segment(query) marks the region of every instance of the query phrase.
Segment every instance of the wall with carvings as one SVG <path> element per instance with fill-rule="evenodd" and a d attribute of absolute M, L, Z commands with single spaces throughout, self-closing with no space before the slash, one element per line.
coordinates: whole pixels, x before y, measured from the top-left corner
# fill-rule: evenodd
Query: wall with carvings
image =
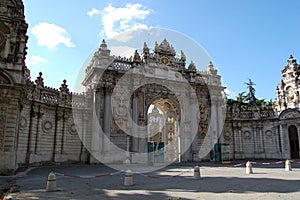
<path fill-rule="evenodd" d="M 4 169 L 9 171 L 14 164 L 16 156 L 17 139 L 18 131 L 19 114 L 20 106 L 19 97 L 20 99 L 20 88 L 16 87 L 12 88 L 12 87 L 5 85 L 0 86 L 0 169 Z"/>
<path fill-rule="evenodd" d="M 252 107 L 245 109 L 240 109 L 234 106 L 233 107 L 227 106 L 227 115 L 222 137 L 220 139 L 220 143 L 230 144 L 230 159 L 244 159 L 248 158 L 259 159 L 290 159 L 291 157 L 288 127 L 291 125 L 295 125 L 298 130 L 298 136 L 300 136 L 299 130 L 300 126 L 299 120 L 300 118 L 300 112 L 296 109 L 289 109 L 282 112 L 280 116 L 277 115 L 275 110 L 271 107 L 263 108 L 265 107 Z"/>
<path fill-rule="evenodd" d="M 34 83 L 28 79 L 26 84 L 17 86 L 12 83 L 0 83 L 0 173 L 9 173 L 22 166 L 37 165 L 41 165 L 46 163 L 87 162 L 88 154 L 81 141 L 77 132 L 73 117 L 71 104 L 72 94 L 70 93 L 65 80 L 59 90 L 44 86 L 42 75 L 41 73 Z M 81 99 L 83 95 L 74 95 L 77 99 Z M 78 108 L 81 106 L 77 104 Z"/>
<path fill-rule="evenodd" d="M 26 85 L 26 98 L 23 99 L 22 108 L 20 109 L 19 132 L 17 151 L 17 166 L 48 162 L 86 162 L 86 152 L 77 132 L 73 118 L 71 103 L 71 94 L 69 91 L 65 80 L 59 90 L 46 87 L 44 87 L 42 75 L 41 73 L 34 83 L 29 81 Z"/>

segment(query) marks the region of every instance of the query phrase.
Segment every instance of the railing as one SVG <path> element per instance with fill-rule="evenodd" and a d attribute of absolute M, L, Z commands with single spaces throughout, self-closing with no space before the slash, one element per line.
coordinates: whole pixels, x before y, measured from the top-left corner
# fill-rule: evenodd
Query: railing
<path fill-rule="evenodd" d="M 275 114 L 274 110 L 271 108 L 257 108 L 252 110 L 251 108 L 249 109 L 244 109 L 232 111 L 229 106 L 228 108 L 227 106 L 226 118 L 229 119 L 234 119 L 238 120 L 242 119 L 243 120 L 252 119 L 256 118 L 255 119 L 259 118 L 260 119 L 268 118 L 272 118 L 276 117 Z"/>

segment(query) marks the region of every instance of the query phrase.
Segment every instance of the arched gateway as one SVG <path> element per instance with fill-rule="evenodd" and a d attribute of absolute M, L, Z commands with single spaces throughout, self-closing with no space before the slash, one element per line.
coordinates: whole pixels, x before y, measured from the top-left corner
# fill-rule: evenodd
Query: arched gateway
<path fill-rule="evenodd" d="M 104 40 L 95 54 L 86 70 L 86 75 L 83 83 L 88 94 L 85 103 L 90 106 L 85 115 L 92 120 L 88 121 L 89 125 L 82 129 L 81 137 L 93 157 L 99 161 L 109 163 L 129 162 L 134 163 L 165 163 L 177 161 L 200 160 L 199 155 L 206 156 L 217 141 L 223 127 L 224 119 L 223 115 L 225 106 L 223 95 L 224 88 L 221 84 L 220 77 L 211 62 L 207 70 L 199 72 L 192 61 L 186 69 L 186 58 L 182 51 L 177 57 L 173 48 L 165 38 L 158 46 L 157 42 L 151 54 L 145 42 L 140 55 L 136 50 L 132 58 L 124 58 L 112 56 Z"/>

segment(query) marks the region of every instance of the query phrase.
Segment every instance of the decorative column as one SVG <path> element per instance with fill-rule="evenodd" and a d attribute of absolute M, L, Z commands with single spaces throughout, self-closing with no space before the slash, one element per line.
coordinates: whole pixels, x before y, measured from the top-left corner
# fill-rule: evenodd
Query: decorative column
<path fill-rule="evenodd" d="M 210 132 L 211 136 L 211 145 L 210 143 L 211 148 L 214 153 L 213 152 L 213 156 L 215 156 L 214 147 L 214 146 L 217 142 L 218 138 L 217 137 L 218 132 L 217 127 L 217 115 L 216 102 L 214 97 L 212 97 L 211 100 L 211 119 L 210 124 L 211 122 L 211 128 Z"/>
<path fill-rule="evenodd" d="M 147 122 L 146 118 L 147 114 L 147 111 L 145 111 L 145 91 L 143 90 L 139 93 L 138 104 L 138 112 L 137 110 L 138 123 L 139 125 L 144 127 L 143 130 L 138 130 L 146 132 L 147 130 Z M 139 152 L 142 153 L 148 152 L 148 138 L 146 137 L 144 138 L 140 138 L 139 141 Z"/>
<path fill-rule="evenodd" d="M 93 91 L 92 108 L 92 142 L 92 148 L 91 148 L 93 152 L 101 152 L 100 145 L 100 137 L 101 139 L 102 135 L 100 135 L 100 130 L 98 130 L 100 126 L 98 126 L 99 120 L 98 122 L 97 115 L 97 111 L 96 107 L 97 107 L 99 103 L 99 99 L 97 90 L 95 88 Z M 102 148 L 102 145 L 101 146 Z"/>
<path fill-rule="evenodd" d="M 259 153 L 259 147 L 258 142 L 259 144 L 258 138 L 259 138 L 257 134 L 257 130 L 252 123 L 253 140 L 254 146 L 254 156 L 257 155 L 258 151 Z"/>
<path fill-rule="evenodd" d="M 281 123 L 280 126 L 280 133 L 281 141 L 282 157 L 284 159 L 288 159 L 289 157 L 289 151 L 288 144 L 285 134 L 284 136 L 284 132 L 287 132 L 287 128 L 286 124 L 284 127 Z"/>
<path fill-rule="evenodd" d="M 275 151 L 277 155 L 280 151 L 279 147 L 279 143 L 278 139 L 279 139 L 278 137 L 279 133 L 279 129 L 276 125 L 276 129 L 274 126 L 272 129 L 272 135 L 274 138 L 273 143 L 275 146 Z"/>
<path fill-rule="evenodd" d="M 138 133 L 138 111 L 137 113 L 138 107 L 138 102 L 137 97 L 134 93 L 133 97 L 132 104 L 132 135 L 133 135 L 132 140 L 132 146 L 131 150 L 135 152 L 138 152 L 139 150 L 139 137 L 137 133 Z"/>
<path fill-rule="evenodd" d="M 263 156 L 262 154 L 264 151 L 263 139 L 262 130 L 262 126 L 260 124 L 256 124 L 254 129 L 254 135 L 256 135 L 256 139 L 255 143 L 256 149 L 256 153 L 255 151 L 256 158 L 264 158 L 261 156 Z"/>
<path fill-rule="evenodd" d="M 89 90 L 86 92 L 85 98 L 83 100 L 84 105 L 85 105 L 83 113 L 82 111 L 83 127 L 83 137 L 84 143 L 87 148 L 87 149 L 92 150 L 92 143 L 93 139 L 92 136 L 93 128 L 92 130 L 93 125 L 94 125 L 92 120 L 90 119 L 93 119 L 93 111 L 92 109 L 94 96 L 93 91 Z M 80 116 L 79 119 L 80 121 Z"/>
<path fill-rule="evenodd" d="M 238 132 L 239 146 L 239 150 L 240 158 L 242 158 L 242 154 L 244 153 L 243 150 L 243 145 L 242 134 L 241 125 L 239 121 L 238 126 Z"/>
<path fill-rule="evenodd" d="M 192 96 L 190 99 L 190 113 L 191 125 L 190 138 L 188 138 L 189 144 L 189 160 L 192 161 L 193 161 L 193 153 L 194 151 L 193 146 L 196 146 L 192 144 L 195 143 L 192 141 L 196 141 L 198 126 L 197 115 L 198 113 L 195 113 L 200 110 L 196 108 L 198 107 L 199 109 L 199 103 L 198 105 L 197 97 L 196 96 Z M 175 128 L 174 126 L 174 130 L 175 132 Z"/>
<path fill-rule="evenodd" d="M 112 88 L 106 87 L 105 89 L 104 106 L 104 120 L 103 127 L 104 131 L 103 140 L 103 151 L 109 151 L 110 149 L 110 135 L 111 131 L 112 117 L 111 102 Z M 106 136 L 106 139 L 104 139 L 105 138 Z"/>

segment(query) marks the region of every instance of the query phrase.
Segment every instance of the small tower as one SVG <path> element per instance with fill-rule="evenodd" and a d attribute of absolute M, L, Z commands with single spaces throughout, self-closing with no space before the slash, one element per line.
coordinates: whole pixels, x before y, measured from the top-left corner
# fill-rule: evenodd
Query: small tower
<path fill-rule="evenodd" d="M 293 57 L 293 55 L 290 55 L 289 59 L 287 60 L 287 64 L 281 72 L 282 76 L 282 80 L 279 83 L 276 90 L 276 97 L 275 108 L 277 112 L 278 116 L 283 110 L 290 108 L 292 109 L 296 108 L 299 109 L 300 101 L 299 95 L 300 89 L 299 87 L 300 83 L 299 77 L 300 73 L 300 67 L 297 62 Z"/>
<path fill-rule="evenodd" d="M 0 120 L 0 174 L 6 174 L 13 173 L 17 166 L 17 144 L 19 131 L 18 127 L 20 116 L 20 111 L 22 108 L 21 101 L 25 91 L 23 87 L 27 76 L 29 76 L 29 71 L 25 65 L 26 48 L 27 38 L 26 34 L 28 26 L 25 20 L 23 4 L 21 0 L 1 0 L 0 7 Z"/>
<path fill-rule="evenodd" d="M 193 61 L 192 60 L 188 67 L 189 76 L 189 80 L 190 82 L 194 82 L 195 80 L 197 70 L 195 65 Z"/>
<path fill-rule="evenodd" d="M 149 49 L 145 41 L 144 43 L 141 55 L 143 61 L 146 62 L 149 57 L 149 53 L 150 55 L 149 50 Z"/>
<path fill-rule="evenodd" d="M 23 4 L 21 0 L 13 0 L 15 1 L 7 0 L 2 0 L 0 6 L 0 70 L 0 82 L 7 84 L 24 83 L 24 78 L 26 78 L 26 74 L 28 77 L 28 70 L 25 65 L 26 45 L 28 38 L 26 34 L 28 26 L 25 20 L 24 12 L 24 8 Z M 12 81 L 14 83 L 8 83 Z"/>
<path fill-rule="evenodd" d="M 210 61 L 208 67 L 207 71 L 211 74 L 213 75 L 217 75 L 217 70 L 215 69 L 213 64 L 212 61 Z"/>
<path fill-rule="evenodd" d="M 107 47 L 107 45 L 104 39 L 103 39 L 100 45 L 99 52 L 101 56 L 109 56 L 110 55 L 110 51 Z"/>

